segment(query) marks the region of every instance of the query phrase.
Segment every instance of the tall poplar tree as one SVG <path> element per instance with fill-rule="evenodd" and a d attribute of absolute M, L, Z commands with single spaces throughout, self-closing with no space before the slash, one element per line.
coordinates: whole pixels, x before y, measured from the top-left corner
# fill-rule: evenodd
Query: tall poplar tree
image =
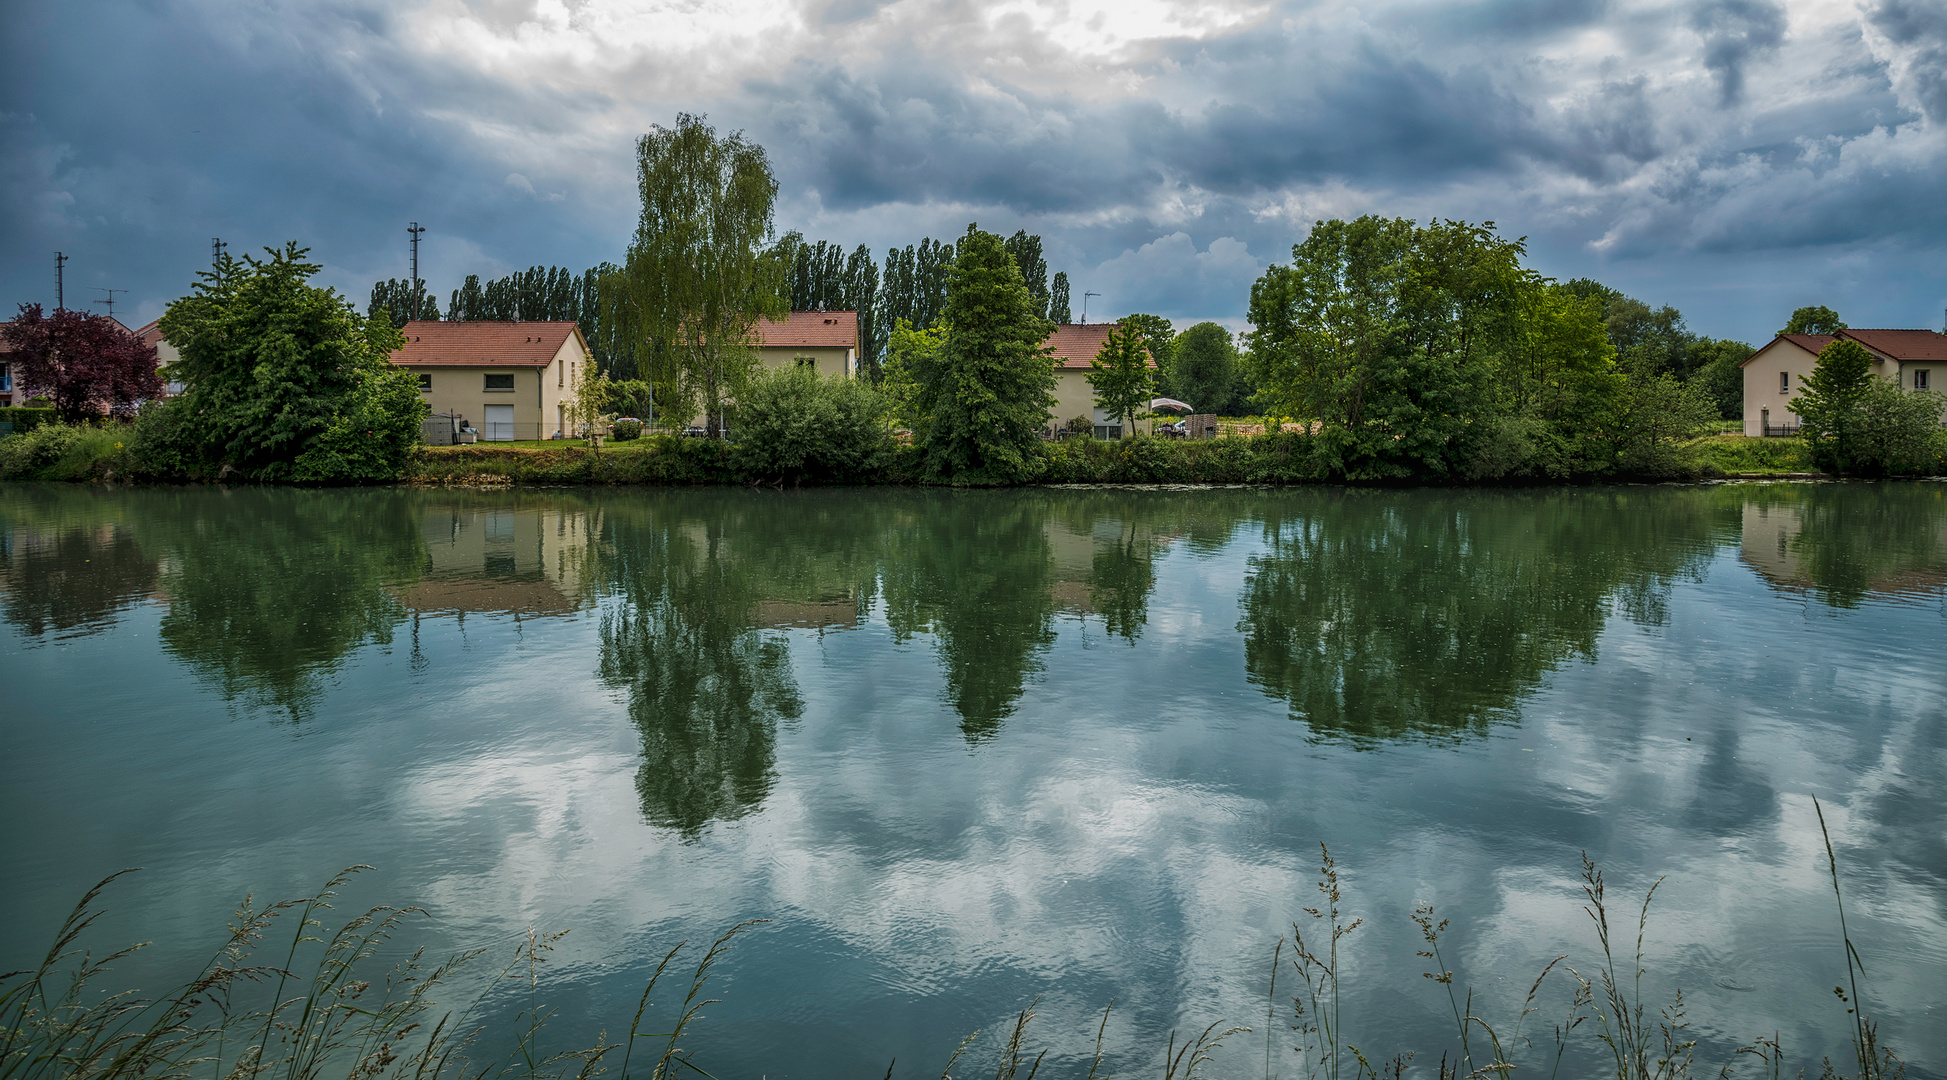
<path fill-rule="evenodd" d="M 1066 272 L 1057 272 L 1053 278 L 1047 316 L 1053 323 L 1066 324 L 1072 322 L 1070 282 Z"/>
<path fill-rule="evenodd" d="M 744 386 L 758 361 L 749 341 L 756 321 L 788 311 L 787 270 L 768 252 L 777 186 L 764 149 L 738 132 L 721 137 L 701 117 L 680 113 L 673 128 L 658 125 L 637 140 L 641 217 L 621 275 L 633 310 L 637 366 L 658 385 L 674 385 L 674 401 L 664 401 L 685 411 L 701 404 L 710 436 L 719 436 L 722 405 Z"/>

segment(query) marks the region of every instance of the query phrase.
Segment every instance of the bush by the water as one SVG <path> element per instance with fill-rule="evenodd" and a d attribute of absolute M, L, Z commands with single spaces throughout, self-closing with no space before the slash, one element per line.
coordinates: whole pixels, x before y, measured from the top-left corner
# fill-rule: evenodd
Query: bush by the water
<path fill-rule="evenodd" d="M 842 482 L 874 479 L 881 473 L 891 442 L 884 397 L 860 379 L 818 375 L 811 366 L 795 366 L 760 373 L 737 402 L 737 463 L 752 477 L 797 481 Z"/>
<path fill-rule="evenodd" d="M 645 428 L 641 420 L 625 419 L 615 422 L 611 427 L 611 434 L 613 439 L 618 442 L 632 441 L 641 437 Z"/>

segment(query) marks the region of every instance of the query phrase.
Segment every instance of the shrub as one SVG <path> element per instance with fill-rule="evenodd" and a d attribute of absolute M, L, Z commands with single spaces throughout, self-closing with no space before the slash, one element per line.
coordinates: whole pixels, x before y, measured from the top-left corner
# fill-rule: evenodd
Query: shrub
<path fill-rule="evenodd" d="M 793 367 L 759 373 L 737 404 L 737 461 L 744 470 L 761 476 L 795 480 L 838 481 L 871 477 L 890 445 L 884 397 L 861 381 L 839 377 L 822 377 L 810 368 Z"/>
<path fill-rule="evenodd" d="M 637 420 L 625 419 L 612 424 L 612 438 L 618 442 L 632 441 L 641 437 L 644 429 L 643 423 Z"/>
<path fill-rule="evenodd" d="M 15 434 L 24 434 L 43 424 L 56 422 L 58 418 L 56 410 L 51 408 L 31 407 L 0 407 L 0 422 L 13 422 Z"/>
<path fill-rule="evenodd" d="M 83 429 L 57 421 L 40 425 L 28 432 L 0 441 L 0 478 L 9 480 L 38 479 L 42 470 L 60 460 L 80 437 Z"/>

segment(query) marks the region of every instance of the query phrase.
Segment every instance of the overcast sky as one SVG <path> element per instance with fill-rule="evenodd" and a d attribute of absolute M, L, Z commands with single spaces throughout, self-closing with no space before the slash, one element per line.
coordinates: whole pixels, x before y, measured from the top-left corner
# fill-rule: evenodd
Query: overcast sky
<path fill-rule="evenodd" d="M 0 26 L 0 303 L 54 302 L 54 251 L 67 252 L 69 307 L 127 288 L 117 310 L 132 326 L 153 317 L 207 265 L 213 235 L 240 252 L 292 238 L 311 246 L 328 282 L 363 301 L 374 278 L 406 275 L 407 221 L 425 224 L 421 271 L 443 299 L 464 274 L 620 260 L 635 220 L 633 137 L 686 110 L 765 145 L 782 186 L 777 227 L 874 249 L 983 228 L 1038 232 L 1096 316 L 1141 311 L 1242 325 L 1252 279 L 1289 253 L 1315 218 L 1363 214 L 1489 219 L 1530 241 L 1535 266 L 1554 277 L 1593 276 L 1654 304 L 1677 305 L 1697 332 L 1761 342 L 1800 304 L 1829 303 L 1853 326 L 1941 326 L 1947 301 L 1947 4 L 1934 0 L 1525 0 L 1248 3 L 1240 0 L 900 0 L 29 0 Z"/>

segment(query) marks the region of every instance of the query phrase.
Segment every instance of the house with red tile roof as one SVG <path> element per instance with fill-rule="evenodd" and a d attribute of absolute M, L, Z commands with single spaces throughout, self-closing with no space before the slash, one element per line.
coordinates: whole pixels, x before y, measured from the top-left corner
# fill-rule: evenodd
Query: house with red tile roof
<path fill-rule="evenodd" d="M 760 320 L 753 329 L 752 342 L 765 368 L 776 368 L 792 365 L 809 366 L 822 375 L 857 376 L 859 361 L 859 321 L 857 311 L 793 311 L 781 318 Z"/>
<path fill-rule="evenodd" d="M 1050 410 L 1051 428 L 1063 430 L 1074 417 L 1089 418 L 1097 437 L 1118 438 L 1122 435 L 1120 419 L 1111 417 L 1095 404 L 1095 391 L 1089 377 L 1092 365 L 1115 323 L 1058 324 L 1043 344 L 1051 348 L 1057 379 L 1054 395 L 1056 403 Z M 1148 431 L 1153 425 L 1151 421 L 1141 420 L 1136 423 L 1141 430 Z"/>
<path fill-rule="evenodd" d="M 1838 338 L 1854 339 L 1873 356 L 1873 374 L 1910 390 L 1947 390 L 1941 379 L 1947 375 L 1947 334 L 1921 329 L 1845 329 L 1835 334 L 1781 334 L 1742 363 L 1744 386 L 1744 435 L 1755 437 L 1797 434 L 1799 418 L 1786 406 L 1800 395 L 1821 351 Z"/>
<path fill-rule="evenodd" d="M 575 322 L 414 321 L 403 326 L 404 346 L 390 355 L 391 362 L 416 374 L 422 396 L 435 415 L 453 415 L 465 421 L 487 441 L 547 439 L 566 430 L 566 410 L 581 381 L 595 370 L 591 349 Z"/>

